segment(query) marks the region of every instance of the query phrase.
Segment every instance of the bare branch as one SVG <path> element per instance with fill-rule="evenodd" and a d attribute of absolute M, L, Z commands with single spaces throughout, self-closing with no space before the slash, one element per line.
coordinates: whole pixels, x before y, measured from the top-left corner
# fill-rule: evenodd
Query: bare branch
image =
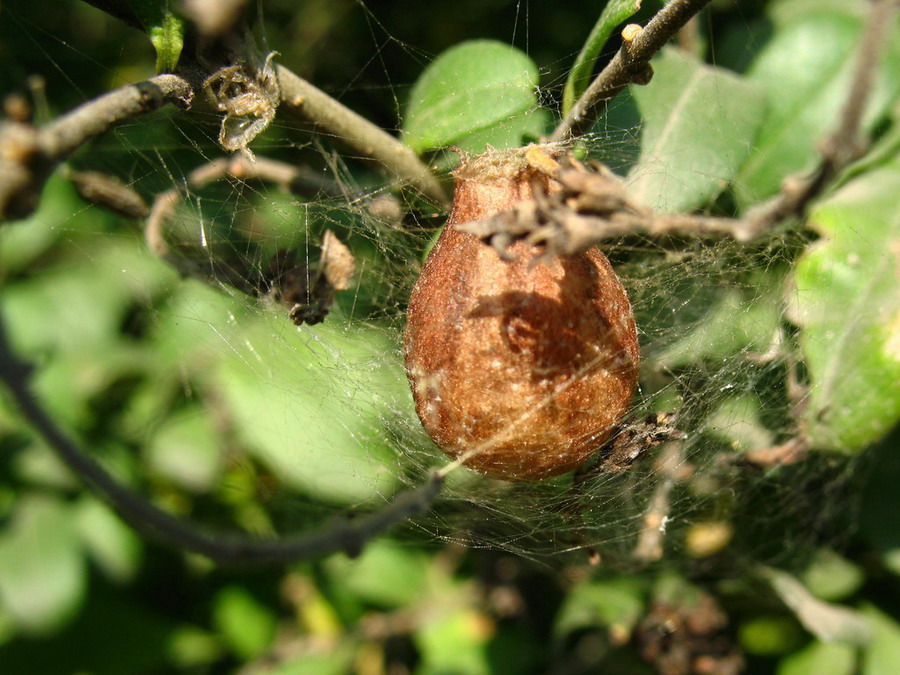
<path fill-rule="evenodd" d="M 123 87 L 90 101 L 48 124 L 41 131 L 41 146 L 45 155 L 58 161 L 64 158 L 79 147 L 114 126 L 155 110 L 169 103 L 173 103 L 185 108 L 190 106 L 193 96 L 190 84 L 182 77 L 171 74 L 162 74 L 143 82 Z"/>
<path fill-rule="evenodd" d="M 311 274 L 307 255 L 302 260 L 293 250 L 279 250 L 260 268 L 250 268 L 244 260 L 222 261 L 211 259 L 206 249 L 201 260 L 173 249 L 167 238 L 167 230 L 186 191 L 173 188 L 157 195 L 145 223 L 145 240 L 149 249 L 185 276 L 199 279 L 205 282 L 227 283 L 236 289 L 255 297 L 268 297 L 287 307 L 291 319 L 297 324 L 315 324 L 324 320 L 334 301 L 336 292 L 347 289 L 355 270 L 355 261 L 349 249 L 329 230 L 325 230 L 317 269 Z M 185 187 L 187 191 L 198 190 L 218 180 L 229 179 L 240 181 L 255 179 L 273 182 L 287 191 L 304 194 L 318 194 L 322 192 L 334 196 L 342 193 L 341 187 L 302 167 L 297 167 L 276 161 L 236 154 L 232 157 L 214 160 L 192 171 L 188 176 Z M 372 198 L 366 195 L 357 195 L 359 203 L 378 219 L 391 218 L 394 211 L 399 212 L 400 207 L 389 194 Z"/>
<path fill-rule="evenodd" d="M 693 466 L 685 460 L 683 443 L 677 441 L 669 444 L 657 460 L 658 472 L 664 477 L 657 486 L 643 519 L 643 526 L 632 554 L 633 560 L 645 565 L 659 560 L 663 554 L 667 526 L 670 516 L 671 494 L 676 485 L 690 477 L 693 472 Z"/>
<path fill-rule="evenodd" d="M 143 198 L 133 189 L 124 183 L 117 177 L 99 172 L 87 171 L 74 171 L 66 167 L 63 176 L 72 183 L 81 198 L 91 203 L 105 208 L 126 218 L 133 219 L 145 218 L 149 213 L 149 208 Z"/>
<path fill-rule="evenodd" d="M 445 191 L 427 166 L 421 162 L 412 149 L 283 66 L 277 65 L 276 70 L 280 86 L 283 103 L 330 133 L 338 140 L 382 164 L 387 171 L 403 182 L 444 206 L 449 204 Z"/>
<path fill-rule="evenodd" d="M 186 107 L 190 105 L 193 94 L 190 84 L 178 75 L 164 74 L 140 83 L 122 87 L 85 104 L 39 129 L 23 122 L 8 121 L 0 124 L 0 219 L 17 219 L 26 217 L 36 208 L 43 183 L 60 162 L 82 145 L 116 125 L 171 103 Z"/>
<path fill-rule="evenodd" d="M 196 522 L 171 515 L 119 482 L 92 458 L 84 454 L 56 424 L 29 391 L 27 383 L 30 368 L 13 354 L 7 339 L 4 325 L 0 321 L 0 377 L 6 384 L 24 416 L 66 465 L 93 491 L 108 502 L 124 521 L 148 538 L 170 547 L 204 555 L 221 564 L 276 564 L 342 552 L 356 556 L 366 543 L 398 523 L 427 511 L 441 491 L 443 480 L 436 474 L 416 490 L 402 493 L 381 509 L 359 519 L 338 521 L 310 534 L 268 540 L 227 532 L 211 530 Z"/>
<path fill-rule="evenodd" d="M 621 180 L 601 165 L 593 165 L 590 170 L 568 155 L 552 170 L 553 187 L 548 191 L 535 184 L 533 191 L 534 199 L 517 203 L 511 210 L 486 219 L 457 225 L 457 229 L 477 236 L 492 245 L 501 257 L 508 258 L 507 248 L 519 239 L 543 248 L 542 258 L 551 258 L 556 255 L 571 255 L 583 252 L 602 241 L 635 234 L 651 236 L 729 237 L 744 243 L 759 234 L 753 223 L 742 220 L 686 214 L 656 214 L 645 206 L 632 202 Z"/>
<path fill-rule="evenodd" d="M 384 195 L 373 197 L 362 194 L 347 194 L 347 189 L 305 167 L 298 167 L 274 160 L 259 157 L 251 159 L 241 154 L 236 154 L 229 158 L 220 158 L 209 162 L 195 169 L 188 175 L 183 188 L 172 188 L 157 195 L 150 210 L 145 227 L 145 239 L 151 251 L 171 264 L 184 275 L 206 279 L 210 271 L 181 256 L 173 255 L 166 240 L 166 227 L 186 192 L 198 191 L 217 181 L 231 179 L 239 181 L 259 180 L 273 183 L 285 191 L 303 196 L 322 196 L 348 198 L 352 199 L 380 219 L 398 219 L 402 210 L 392 197 Z M 249 290 L 245 284 L 240 284 L 238 279 L 228 281 L 243 291 Z"/>
<path fill-rule="evenodd" d="M 873 0 L 869 14 L 860 42 L 853 79 L 843 107 L 841 117 L 833 133 L 819 144 L 820 163 L 812 172 L 788 177 L 783 183 L 781 192 L 774 198 L 751 211 L 747 218 L 751 230 L 760 233 L 789 218 L 801 216 L 809 203 L 824 190 L 841 171 L 865 152 L 867 145 L 861 134 L 861 122 L 872 93 L 877 67 L 883 55 L 893 24 L 893 19 L 900 3 L 896 0 Z"/>
<path fill-rule="evenodd" d="M 711 0 L 670 0 L 641 31 L 633 23 L 623 31 L 623 44 L 619 51 L 585 91 L 556 129 L 550 138 L 551 142 L 564 141 L 584 133 L 595 121 L 607 103 L 631 83 L 647 84 L 652 76 L 649 61 L 683 26 Z"/>

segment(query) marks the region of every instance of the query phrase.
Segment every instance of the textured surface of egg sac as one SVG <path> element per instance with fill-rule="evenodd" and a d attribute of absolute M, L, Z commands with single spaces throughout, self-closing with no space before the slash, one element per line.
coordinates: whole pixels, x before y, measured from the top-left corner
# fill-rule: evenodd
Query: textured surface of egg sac
<path fill-rule="evenodd" d="M 510 249 L 516 260 L 507 263 L 475 236 L 455 230 L 451 225 L 481 219 L 509 209 L 515 202 L 531 198 L 532 180 L 549 181 L 516 158 L 508 162 L 478 158 L 458 170 L 454 204 L 447 225 L 428 258 L 410 299 L 404 347 L 407 371 L 419 417 L 431 437 L 449 455 L 462 459 L 466 466 L 496 478 L 511 480 L 537 480 L 577 468 L 606 440 L 628 408 L 637 383 L 639 351 L 633 315 L 626 293 L 605 256 L 597 248 L 580 255 L 555 258 L 551 263 L 529 264 L 538 251 L 521 241 Z"/>

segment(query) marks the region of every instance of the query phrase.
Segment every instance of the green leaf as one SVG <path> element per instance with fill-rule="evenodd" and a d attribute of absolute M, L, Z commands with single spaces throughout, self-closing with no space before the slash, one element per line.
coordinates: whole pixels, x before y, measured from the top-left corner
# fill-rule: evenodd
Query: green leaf
<path fill-rule="evenodd" d="M 94 497 L 84 496 L 75 507 L 75 524 L 87 553 L 109 578 L 120 583 L 132 580 L 137 573 L 142 557 L 142 540 L 105 504 Z"/>
<path fill-rule="evenodd" d="M 245 661 L 257 658 L 271 645 L 276 633 L 276 617 L 270 609 L 253 597 L 247 589 L 239 586 L 228 586 L 217 594 L 213 611 L 213 621 L 217 629 L 223 636 L 225 642 L 236 656 Z"/>
<path fill-rule="evenodd" d="M 183 47 L 184 35 L 184 21 L 169 10 L 169 0 L 129 0 L 129 3 L 141 22 L 151 41 L 157 53 L 156 68 L 158 72 L 173 72 L 177 65 Z"/>
<path fill-rule="evenodd" d="M 803 640 L 803 633 L 796 623 L 788 617 L 777 615 L 763 615 L 743 622 L 740 626 L 738 632 L 740 646 L 749 654 L 760 656 L 774 656 L 788 653 L 795 649 Z"/>
<path fill-rule="evenodd" d="M 178 415 L 168 419 L 155 433 L 147 449 L 147 459 L 150 467 L 178 485 L 195 492 L 205 492 L 212 488 L 221 471 L 222 458 L 221 441 L 210 418 L 201 406 L 197 405 L 180 411 Z"/>
<path fill-rule="evenodd" d="M 632 88 L 632 95 L 643 118 L 640 159 L 627 178 L 633 197 L 659 211 L 672 212 L 692 210 L 710 202 L 727 186 L 751 152 L 756 134 L 764 117 L 766 96 L 763 90 L 745 79 L 719 68 L 706 65 L 676 49 L 668 48 L 652 61 L 656 75 L 648 86 Z"/>
<path fill-rule="evenodd" d="M 5 223 L 0 231 L 0 268 L 5 276 L 10 276 L 14 272 L 25 269 L 46 250 L 55 243 L 64 228 L 59 225 L 67 222 L 79 208 L 79 198 L 72 185 L 56 172 L 45 182 L 37 210 L 27 219 L 12 223 Z"/>
<path fill-rule="evenodd" d="M 777 675 L 851 675 L 855 674 L 856 649 L 850 645 L 839 643 L 831 643 L 816 641 L 809 645 L 785 657 L 780 661 L 777 671 Z"/>
<path fill-rule="evenodd" d="M 181 51 L 183 47 L 184 27 L 183 21 L 170 12 L 165 12 L 161 24 L 151 27 L 149 31 L 150 39 L 157 53 L 156 68 L 158 72 L 173 72 L 177 66 Z"/>
<path fill-rule="evenodd" d="M 565 87 L 563 97 L 563 115 L 567 114 L 588 86 L 599 54 L 612 33 L 613 29 L 638 11 L 641 5 L 641 0 L 608 0 L 601 14 L 588 37 L 569 74 Z"/>
<path fill-rule="evenodd" d="M 267 672 L 273 675 L 345 675 L 350 672 L 356 672 L 352 668 L 355 652 L 352 645 L 345 643 L 339 643 L 326 653 L 305 654 L 272 666 Z"/>
<path fill-rule="evenodd" d="M 50 497 L 27 495 L 20 499 L 9 528 L 0 536 L 0 600 L 25 630 L 37 633 L 47 633 L 58 629 L 76 610 L 82 602 L 86 588 L 86 568 L 79 538 L 74 525 L 71 508 L 62 502 Z"/>
<path fill-rule="evenodd" d="M 64 490 L 71 490 L 80 487 L 79 480 L 49 447 L 43 441 L 34 441 L 19 451 L 13 458 L 13 466 L 17 477 L 34 485 L 44 486 Z"/>
<path fill-rule="evenodd" d="M 769 23 L 778 30 L 800 18 L 808 17 L 811 13 L 836 13 L 845 14 L 849 13 L 859 18 L 865 18 L 868 3 L 864 0 L 775 0 L 768 3 L 765 9 L 765 14 Z"/>
<path fill-rule="evenodd" d="M 402 367 L 386 334 L 370 328 L 343 329 L 327 324 L 300 331 L 281 316 L 270 316 L 228 338 L 232 348 L 211 375 L 209 383 L 220 393 L 238 437 L 256 457 L 271 467 L 282 481 L 314 498 L 336 504 L 359 504 L 381 501 L 398 487 L 396 457 L 385 422 L 402 410 L 408 412 L 410 396 Z"/>
<path fill-rule="evenodd" d="M 758 397 L 748 394 L 725 399 L 710 415 L 704 424 L 708 433 L 725 441 L 737 452 L 743 452 L 770 447 L 775 443 L 772 432 L 764 427 L 761 421 L 762 405 Z"/>
<path fill-rule="evenodd" d="M 891 164 L 848 183 L 812 213 L 811 221 L 824 237 L 809 248 L 797 263 L 793 279 L 792 318 L 802 329 L 800 339 L 811 381 L 806 418 L 811 436 L 819 448 L 856 453 L 885 434 L 900 420 L 900 291 L 897 284 L 900 216 L 895 199 L 900 192 L 900 157 Z"/>
<path fill-rule="evenodd" d="M 822 9 L 811 7 L 795 13 L 777 29 L 776 33 L 748 70 L 748 78 L 766 90 L 770 105 L 752 154 L 741 169 L 735 184 L 739 206 L 745 207 L 776 193 L 786 176 L 813 168 L 818 159 L 817 144 L 836 127 L 852 77 L 863 20 L 859 8 L 867 3 L 854 1 Z M 890 39 L 863 122 L 864 130 L 870 130 L 895 100 L 900 87 L 900 39 Z"/>
<path fill-rule="evenodd" d="M 170 661 L 183 670 L 211 663 L 222 657 L 223 647 L 219 638 L 213 633 L 192 625 L 186 625 L 175 628 L 169 638 L 166 648 L 166 652 Z"/>
<path fill-rule="evenodd" d="M 72 259 L 42 270 L 41 274 L 6 284 L 0 291 L 12 343 L 23 356 L 42 355 L 44 351 L 56 350 L 79 354 L 86 350 L 109 351 L 111 344 L 120 342 L 120 327 L 125 314 L 135 300 L 146 301 L 177 278 L 172 269 L 147 250 L 131 242 L 101 243 L 102 236 L 94 234 L 90 259 L 84 260 L 84 246 L 72 251 Z M 71 264 L 76 259 L 84 265 Z"/>
<path fill-rule="evenodd" d="M 814 597 L 804 585 L 789 573 L 767 567 L 763 573 L 775 592 L 801 623 L 805 629 L 822 641 L 829 642 L 838 641 L 853 644 L 863 644 L 871 638 L 872 628 L 864 616 L 850 608 L 822 601 Z"/>
<path fill-rule="evenodd" d="M 421 654 L 422 662 L 416 672 L 420 675 L 443 675 L 451 673 L 464 673 L 468 675 L 488 675 L 491 671 L 486 652 L 487 644 L 493 630 L 493 625 L 488 617 L 473 610 L 463 609 L 438 616 L 423 626 L 414 634 L 414 640 Z"/>
<path fill-rule="evenodd" d="M 736 289 L 728 289 L 718 298 L 709 298 L 709 307 L 702 319 L 697 321 L 695 327 L 663 350 L 656 359 L 661 366 L 667 368 L 676 368 L 706 360 L 718 360 L 745 350 L 766 352 L 776 338 L 781 316 L 781 300 L 775 292 L 761 293 L 760 286 L 753 284 L 754 291 L 752 295 Z M 780 274 L 769 271 L 772 277 L 760 281 L 770 286 L 773 278 L 780 278 Z"/>
<path fill-rule="evenodd" d="M 864 614 L 874 629 L 874 637 L 863 652 L 862 663 L 861 675 L 880 675 L 900 672 L 900 624 L 893 618 L 872 606 L 863 608 Z"/>
<path fill-rule="evenodd" d="M 457 143 L 474 133 L 505 122 L 511 125 L 515 118 L 526 115 L 538 107 L 536 92 L 538 81 L 538 68 L 526 54 L 502 42 L 486 40 L 477 40 L 462 43 L 444 52 L 427 67 L 412 89 L 403 130 L 403 140 L 419 153 Z"/>
<path fill-rule="evenodd" d="M 512 148 L 519 147 L 531 140 L 535 140 L 546 134 L 551 117 L 548 110 L 541 108 L 532 108 L 519 115 L 500 121 L 493 125 L 475 132 L 456 141 L 455 145 L 465 152 L 479 154 L 484 153 L 488 145 L 495 148 Z"/>
<path fill-rule="evenodd" d="M 581 629 L 600 627 L 606 628 L 619 641 L 626 641 L 644 612 L 644 585 L 637 579 L 624 577 L 607 580 L 585 582 L 570 591 L 558 613 L 554 623 L 554 635 L 561 636 Z"/>
<path fill-rule="evenodd" d="M 330 558 L 325 565 L 329 575 L 342 586 L 342 591 L 347 591 L 365 602 L 388 608 L 396 608 L 411 605 L 421 597 L 426 587 L 428 568 L 428 558 L 418 551 L 384 539 L 368 542 L 361 556 L 352 560 L 340 555 Z"/>
<path fill-rule="evenodd" d="M 845 599 L 855 593 L 865 581 L 865 575 L 859 566 L 852 563 L 835 552 L 828 549 L 820 549 L 801 577 L 805 586 L 818 598 L 832 602 Z"/>

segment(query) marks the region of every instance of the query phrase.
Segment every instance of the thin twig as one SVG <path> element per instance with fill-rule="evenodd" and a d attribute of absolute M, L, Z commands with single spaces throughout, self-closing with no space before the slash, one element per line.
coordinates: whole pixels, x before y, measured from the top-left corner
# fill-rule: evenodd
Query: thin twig
<path fill-rule="evenodd" d="M 97 462 L 83 453 L 56 424 L 30 392 L 27 384 L 30 368 L 15 356 L 8 342 L 4 325 L 0 320 L 0 377 L 6 384 L 24 416 L 66 465 L 93 491 L 108 502 L 123 520 L 143 535 L 169 547 L 204 555 L 221 564 L 276 564 L 342 552 L 356 556 L 366 543 L 396 524 L 427 511 L 442 489 L 442 479 L 436 475 L 415 490 L 402 493 L 380 510 L 359 519 L 337 521 L 307 535 L 286 537 L 268 540 L 205 528 L 202 524 L 173 516 L 119 482 Z"/>
<path fill-rule="evenodd" d="M 430 170 L 417 156 L 411 148 L 283 66 L 277 64 L 276 69 L 283 103 L 327 131 L 333 134 L 337 140 L 353 148 L 364 155 L 377 161 L 392 175 L 443 206 L 448 204 L 447 196 L 441 185 Z"/>
<path fill-rule="evenodd" d="M 565 141 L 584 133 L 593 124 L 607 103 L 631 83 L 647 83 L 653 72 L 649 70 L 649 61 L 683 26 L 711 0 L 670 0 L 639 33 L 630 32 L 619 51 L 581 96 L 550 137 L 551 142 Z"/>
<path fill-rule="evenodd" d="M 120 88 L 90 101 L 46 125 L 41 132 L 41 145 L 45 154 L 58 160 L 64 158 L 79 147 L 114 126 L 130 120 L 139 115 L 151 112 L 169 103 L 174 103 L 186 108 L 190 105 L 193 95 L 190 84 L 182 77 L 171 74 L 162 74 L 143 82 Z"/>
<path fill-rule="evenodd" d="M 740 242 L 747 242 L 757 234 L 750 223 L 742 220 L 687 214 L 659 214 L 631 200 L 622 182 L 604 167 L 595 166 L 589 169 L 570 156 L 566 156 L 553 173 L 554 189 L 545 191 L 536 185 L 534 199 L 517 203 L 511 210 L 483 220 L 457 225 L 457 229 L 475 235 L 493 246 L 503 259 L 510 258 L 507 249 L 514 241 L 523 240 L 532 245 L 543 247 L 542 258 L 548 259 L 554 256 L 578 254 L 603 241 L 636 234 L 654 237 L 730 237 Z"/>
<path fill-rule="evenodd" d="M 668 445 L 657 461 L 659 472 L 662 476 L 662 480 L 657 486 L 644 517 L 643 526 L 632 554 L 633 559 L 642 564 L 649 564 L 662 558 L 667 527 L 670 517 L 671 494 L 676 485 L 690 476 L 694 467 L 685 460 L 682 443 L 677 441 Z"/>
<path fill-rule="evenodd" d="M 178 206 L 188 193 L 200 190 L 219 180 L 235 180 L 240 181 L 257 180 L 271 182 L 291 194 L 349 198 L 379 220 L 398 221 L 402 216 L 402 208 L 391 195 L 372 196 L 361 194 L 348 194 L 347 189 L 305 167 L 298 167 L 274 160 L 258 157 L 251 159 L 239 153 L 228 158 L 218 158 L 198 167 L 189 173 L 183 187 L 175 187 L 158 194 L 152 204 L 145 225 L 145 240 L 150 250 L 185 276 L 209 281 L 211 271 L 208 258 L 201 264 L 190 257 L 172 251 L 166 236 L 168 225 L 174 217 Z M 245 269 L 225 267 L 216 270 L 219 281 L 225 281 L 242 292 L 257 295 L 266 289 L 257 285 L 254 275 Z"/>
<path fill-rule="evenodd" d="M 34 127 L 26 123 L 10 121 L 0 124 L 0 220 L 26 218 L 37 206 L 42 187 L 47 178 L 59 163 L 81 146 L 116 125 L 171 103 L 189 108 L 193 94 L 190 84 L 182 77 L 165 73 L 140 83 L 123 87 L 95 99 L 42 127 Z"/>
<path fill-rule="evenodd" d="M 771 200 L 752 210 L 747 217 L 749 231 L 760 233 L 789 218 L 801 216 L 809 203 L 825 189 L 842 170 L 866 151 L 867 143 L 863 138 L 860 130 L 863 117 L 873 92 L 876 71 L 887 45 L 887 41 L 893 27 L 893 19 L 900 3 L 896 0 L 873 0 L 861 37 L 852 81 L 837 125 L 833 133 L 819 144 L 820 164 L 811 172 L 788 177 L 783 183 L 781 192 Z"/>
<path fill-rule="evenodd" d="M 109 210 L 123 217 L 131 219 L 138 219 L 147 217 L 149 213 L 149 208 L 143 198 L 132 188 L 121 181 L 118 177 L 99 172 L 89 171 L 76 171 L 64 166 L 63 177 L 72 183 L 81 198 L 91 203 Z"/>

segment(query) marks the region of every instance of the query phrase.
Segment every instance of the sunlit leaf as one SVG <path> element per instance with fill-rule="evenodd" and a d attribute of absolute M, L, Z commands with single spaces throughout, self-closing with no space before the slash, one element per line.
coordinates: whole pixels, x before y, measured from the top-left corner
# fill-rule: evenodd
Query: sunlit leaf
<path fill-rule="evenodd" d="M 300 331 L 280 317 L 276 320 L 262 321 L 237 338 L 212 379 L 234 424 L 236 434 L 259 459 L 274 469 L 279 479 L 313 497 L 332 503 L 357 504 L 386 497 L 397 487 L 398 479 L 392 464 L 396 455 L 387 443 L 386 417 L 407 405 L 408 387 L 399 361 L 391 357 L 393 346 L 376 330 L 331 328 L 328 324 Z"/>
<path fill-rule="evenodd" d="M 493 623 L 488 616 L 469 609 L 464 609 L 435 617 L 419 629 L 413 637 L 422 657 L 422 662 L 417 672 L 422 675 L 442 675 L 446 673 L 465 673 L 469 675 L 486 675 L 491 672 L 486 653 L 487 644 L 493 633 Z"/>
<path fill-rule="evenodd" d="M 222 458 L 221 441 L 212 422 L 201 406 L 193 406 L 166 420 L 155 433 L 147 449 L 147 460 L 150 467 L 175 483 L 193 491 L 202 492 L 211 489 L 221 470 Z"/>
<path fill-rule="evenodd" d="M 756 134 L 765 112 L 766 96 L 760 87 L 723 69 L 706 65 L 677 49 L 666 49 L 652 62 L 656 74 L 648 86 L 632 88 L 632 95 L 642 116 L 641 153 L 637 165 L 632 168 L 627 181 L 634 197 L 659 211 L 674 212 L 694 209 L 709 202 L 726 187 L 751 152 Z"/>
<path fill-rule="evenodd" d="M 331 649 L 326 653 L 307 654 L 287 659 L 273 672 L 277 675 L 345 675 L 349 672 L 353 672 L 351 668 L 355 652 L 350 644 L 340 644 L 336 647 Z"/>
<path fill-rule="evenodd" d="M 812 674 L 821 675 L 853 675 L 856 671 L 855 667 L 856 659 L 856 650 L 854 646 L 841 643 L 831 643 L 816 641 L 809 645 L 783 658 L 778 666 L 777 675 L 808 675 Z"/>
<path fill-rule="evenodd" d="M 800 338 L 811 382 L 806 419 L 817 447 L 855 453 L 881 437 L 900 420 L 900 287 L 897 282 L 900 266 L 897 250 L 900 243 L 900 213 L 897 209 L 897 196 L 900 192 L 900 157 L 891 164 L 847 184 L 812 213 L 811 221 L 824 237 L 809 248 L 796 265 L 792 295 L 794 320 L 803 328 Z"/>
<path fill-rule="evenodd" d="M 169 659 L 182 668 L 194 667 L 213 662 L 222 657 L 223 646 L 219 637 L 212 633 L 192 625 L 187 625 L 175 628 L 169 638 L 166 650 Z"/>
<path fill-rule="evenodd" d="M 364 602 L 390 608 L 407 606 L 415 602 L 426 589 L 428 559 L 418 551 L 386 540 L 376 540 L 368 544 L 360 556 L 352 560 L 340 555 L 332 557 L 326 564 L 328 572 L 338 584 Z"/>
<path fill-rule="evenodd" d="M 80 484 L 76 476 L 68 469 L 54 452 L 43 442 L 35 441 L 20 450 L 13 458 L 13 464 L 17 477 L 34 485 L 49 486 L 59 489 L 72 489 L 78 487 Z"/>
<path fill-rule="evenodd" d="M 867 619 L 874 629 L 874 636 L 863 652 L 862 661 L 861 675 L 879 675 L 890 673 L 900 672 L 900 626 L 895 619 L 876 608 L 872 606 L 863 607 L 863 612 Z"/>
<path fill-rule="evenodd" d="M 156 68 L 158 72 L 171 72 L 175 70 L 183 47 L 184 39 L 184 21 L 170 10 L 170 0 L 129 0 L 129 3 L 141 22 L 151 41 L 157 53 Z"/>
<path fill-rule="evenodd" d="M 87 576 L 81 545 L 69 506 L 53 498 L 33 495 L 20 498 L 11 525 L 0 537 L 0 599 L 21 626 L 30 631 L 44 633 L 57 629 L 70 617 L 82 602 L 86 588 Z"/>
<path fill-rule="evenodd" d="M 135 531 L 128 526 L 105 504 L 95 498 L 86 496 L 79 501 L 74 510 L 75 524 L 87 553 L 109 578 L 117 582 L 126 582 L 132 580 L 137 572 L 142 558 L 142 543 Z"/>
<path fill-rule="evenodd" d="M 519 115 L 501 121 L 486 128 L 474 132 L 456 141 L 455 145 L 465 152 L 476 154 L 484 153 L 488 145 L 496 148 L 507 148 L 518 147 L 525 143 L 534 141 L 546 134 L 550 118 L 549 112 L 542 108 L 532 108 Z"/>
<path fill-rule="evenodd" d="M 276 618 L 271 609 L 256 599 L 246 588 L 234 585 L 221 590 L 217 595 L 213 612 L 213 621 L 226 643 L 238 658 L 248 660 L 260 656 L 270 645 L 275 636 L 276 626 Z"/>
<path fill-rule="evenodd" d="M 830 549 L 821 549 L 816 555 L 810 564 L 804 571 L 801 578 L 805 586 L 818 598 L 832 602 L 842 600 L 853 594 L 865 582 L 865 576 L 861 568 Z"/>
<path fill-rule="evenodd" d="M 502 123 L 512 124 L 515 118 L 526 116 L 537 107 L 538 70 L 532 60 L 524 53 L 502 42 L 486 40 L 475 40 L 460 44 L 444 52 L 427 67 L 411 91 L 403 127 L 403 138 L 417 153 L 454 144 L 475 133 Z"/>

